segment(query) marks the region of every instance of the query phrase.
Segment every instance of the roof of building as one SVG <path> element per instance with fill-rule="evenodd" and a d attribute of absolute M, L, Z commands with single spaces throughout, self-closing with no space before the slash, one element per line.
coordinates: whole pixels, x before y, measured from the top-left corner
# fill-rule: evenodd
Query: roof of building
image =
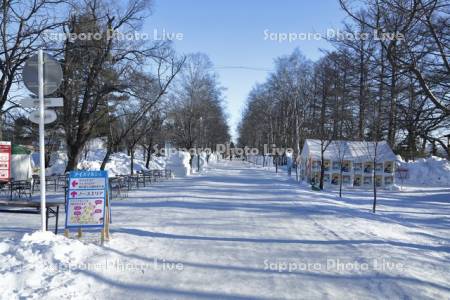
<path fill-rule="evenodd" d="M 396 157 L 392 150 L 386 141 L 373 142 L 371 141 L 343 141 L 338 140 L 330 142 L 325 140 L 323 144 L 326 148 L 324 154 L 324 159 L 337 160 L 368 161 L 373 161 L 375 156 L 377 157 L 377 161 L 396 160 Z M 321 140 L 307 139 L 302 149 L 301 156 L 305 158 L 310 157 L 319 160 L 321 159 Z"/>

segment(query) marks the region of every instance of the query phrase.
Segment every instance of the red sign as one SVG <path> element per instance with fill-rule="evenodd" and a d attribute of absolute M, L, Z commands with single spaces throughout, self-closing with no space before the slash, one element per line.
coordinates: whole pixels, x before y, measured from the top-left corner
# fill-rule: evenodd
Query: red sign
<path fill-rule="evenodd" d="M 11 171 L 11 142 L 0 141 L 0 182 L 10 181 Z"/>

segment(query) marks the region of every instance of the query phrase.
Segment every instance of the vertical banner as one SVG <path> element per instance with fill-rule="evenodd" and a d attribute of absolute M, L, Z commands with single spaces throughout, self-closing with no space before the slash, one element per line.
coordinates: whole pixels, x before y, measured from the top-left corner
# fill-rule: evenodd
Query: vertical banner
<path fill-rule="evenodd" d="M 67 196 L 66 219 L 66 228 L 100 227 L 104 227 L 105 217 L 105 206 L 107 198 L 108 186 L 108 175 L 106 171 L 71 171 L 69 177 L 69 184 Z"/>
<path fill-rule="evenodd" d="M 11 142 L 4 141 L 0 141 L 0 182 L 6 182 L 10 181 L 11 171 Z"/>

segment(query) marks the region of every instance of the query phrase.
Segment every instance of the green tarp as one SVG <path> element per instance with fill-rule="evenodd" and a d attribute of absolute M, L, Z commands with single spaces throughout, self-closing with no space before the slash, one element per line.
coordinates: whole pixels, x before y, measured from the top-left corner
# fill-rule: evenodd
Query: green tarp
<path fill-rule="evenodd" d="M 21 145 L 16 144 L 12 144 L 12 155 L 23 154 L 28 154 L 28 155 L 32 153 L 32 151 L 26 147 Z"/>

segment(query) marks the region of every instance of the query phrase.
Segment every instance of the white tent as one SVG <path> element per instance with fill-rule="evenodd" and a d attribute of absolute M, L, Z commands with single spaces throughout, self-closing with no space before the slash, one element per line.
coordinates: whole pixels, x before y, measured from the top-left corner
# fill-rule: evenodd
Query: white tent
<path fill-rule="evenodd" d="M 337 184 L 341 181 L 348 186 L 370 186 L 375 181 L 378 186 L 388 186 L 394 184 L 394 164 L 396 157 L 389 145 L 384 141 L 377 142 L 365 141 L 324 141 L 309 139 L 306 140 L 300 156 L 300 173 L 304 179 L 310 182 L 316 182 L 320 179 L 321 159 L 321 149 L 324 148 L 324 180 L 325 184 Z"/>
<path fill-rule="evenodd" d="M 340 141 L 331 141 L 324 152 L 324 159 L 337 160 L 343 158 L 347 160 L 357 161 L 364 162 L 362 161 L 374 160 L 375 156 L 377 161 L 396 160 L 396 157 L 392 150 L 386 141 L 375 142 L 365 141 Z M 321 140 L 307 139 L 302 150 L 301 155 L 303 158 L 307 157 L 316 160 L 321 160 Z M 324 145 L 327 145 L 328 141 L 324 141 Z"/>
<path fill-rule="evenodd" d="M 27 154 L 13 154 L 11 157 L 11 177 L 15 180 L 28 180 L 32 178 L 32 174 L 31 155 Z"/>

